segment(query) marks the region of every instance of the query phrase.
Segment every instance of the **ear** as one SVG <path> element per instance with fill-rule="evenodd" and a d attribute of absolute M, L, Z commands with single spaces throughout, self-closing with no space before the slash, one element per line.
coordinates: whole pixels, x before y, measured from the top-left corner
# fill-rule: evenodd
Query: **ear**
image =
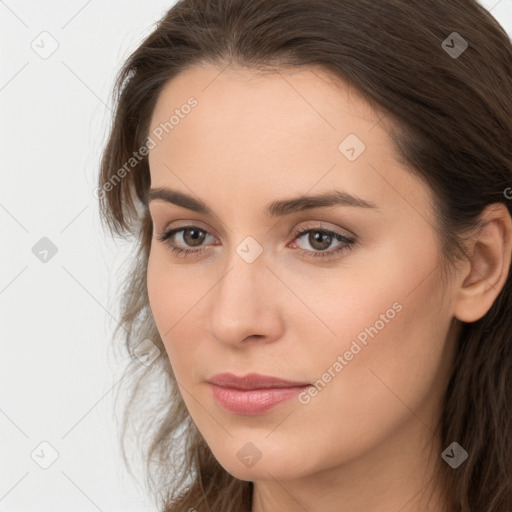
<path fill-rule="evenodd" d="M 504 203 L 495 203 L 487 207 L 481 215 L 483 225 L 468 243 L 467 250 L 468 260 L 464 262 L 459 271 L 459 283 L 456 292 L 454 307 L 454 316 L 459 320 L 465 322 L 475 322 L 484 316 L 490 308 L 502 289 L 509 274 L 512 255 L 512 219 Z"/>

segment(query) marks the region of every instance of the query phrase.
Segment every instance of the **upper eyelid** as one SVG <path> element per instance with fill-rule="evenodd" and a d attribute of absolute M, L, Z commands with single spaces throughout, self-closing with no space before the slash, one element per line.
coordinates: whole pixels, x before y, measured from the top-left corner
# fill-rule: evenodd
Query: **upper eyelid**
<path fill-rule="evenodd" d="M 318 225 L 314 226 L 304 226 L 290 230 L 289 234 L 297 233 L 301 233 L 306 232 L 312 230 L 323 231 L 342 235 L 344 233 L 339 233 L 336 228 L 330 228 L 326 226 L 321 226 Z M 172 231 L 178 231 L 187 229 L 198 228 L 202 230 L 207 232 L 211 235 L 217 237 L 214 233 L 211 228 L 205 228 L 198 224 L 188 223 L 182 226 L 165 227 L 162 231 L 164 233 Z"/>
<path fill-rule="evenodd" d="M 222 227 L 220 232 L 200 219 L 191 218 L 183 221 L 173 221 L 176 222 L 184 222 L 184 226 L 176 226 L 176 228 L 181 227 L 197 227 L 206 230 L 209 234 L 213 236 L 218 240 L 227 233 L 225 230 L 226 226 L 224 222 L 221 221 Z M 319 229 L 335 233 L 350 239 L 357 240 L 358 236 L 348 228 L 339 226 L 334 227 L 324 226 L 315 226 L 311 228 L 301 228 L 300 231 L 307 229 Z M 149 207 L 149 211 L 154 224 L 158 216 L 159 209 L 155 209 L 154 214 L 151 211 L 151 207 Z M 331 221 L 311 221 L 303 220 L 297 223 L 301 224 L 305 222 L 313 222 L 320 224 L 331 223 Z M 293 233 L 297 231 L 297 228 L 293 228 L 288 231 L 287 237 Z M 175 228 L 166 226 L 163 231 L 166 232 Z M 232 231 L 228 225 L 227 230 Z M 155 201 L 155 205 L 160 202 L 159 201 Z M 321 216 L 321 212 L 316 212 Z M 317 207 L 322 209 L 325 207 Z M 315 210 L 318 208 L 314 208 L 311 210 Z M 314 216 L 313 211 L 310 212 Z M 201 225 L 206 225 L 206 228 Z"/>
<path fill-rule="evenodd" d="M 351 238 L 355 239 L 356 238 L 355 234 L 351 232 L 345 228 L 338 227 L 336 228 L 332 228 L 328 226 L 322 225 L 325 223 L 320 221 L 317 223 L 320 225 L 306 226 L 299 227 L 293 229 L 291 233 L 302 233 L 310 231 L 321 231 L 336 234 L 343 236 L 347 238 Z M 346 233 L 340 232 L 340 230 L 345 232 Z"/>
<path fill-rule="evenodd" d="M 176 231 L 194 228 L 198 228 L 201 230 L 205 231 L 210 235 L 218 239 L 219 238 L 216 234 L 216 232 L 213 228 L 209 227 L 204 227 L 200 224 L 204 224 L 200 221 L 195 220 L 193 221 L 181 221 L 185 223 L 182 225 L 172 226 L 172 227 L 166 224 L 161 231 L 164 234 L 171 231 Z"/>

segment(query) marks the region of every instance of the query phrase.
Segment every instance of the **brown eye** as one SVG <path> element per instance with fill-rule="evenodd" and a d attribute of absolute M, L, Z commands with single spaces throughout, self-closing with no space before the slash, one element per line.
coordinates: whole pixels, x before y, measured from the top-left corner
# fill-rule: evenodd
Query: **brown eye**
<path fill-rule="evenodd" d="M 205 230 L 194 226 L 187 226 L 168 230 L 161 235 L 157 235 L 157 239 L 166 244 L 170 247 L 173 253 L 181 255 L 187 255 L 198 254 L 204 251 L 208 248 L 208 241 L 215 240 L 214 237 Z"/>
<path fill-rule="evenodd" d="M 332 242 L 333 238 L 330 234 L 320 231 L 310 231 L 308 241 L 313 249 L 321 251 L 325 250 L 329 248 Z"/>
<path fill-rule="evenodd" d="M 319 258 L 333 258 L 341 254 L 341 253 L 354 247 L 355 243 L 355 239 L 350 238 L 339 233 L 325 229 L 314 228 L 300 230 L 295 232 L 294 236 L 296 241 L 294 245 L 298 246 L 299 252 L 306 257 Z"/>
<path fill-rule="evenodd" d="M 193 247 L 201 246 L 206 237 L 206 232 L 202 230 L 194 228 L 187 228 L 183 230 L 183 239 L 186 245 Z"/>

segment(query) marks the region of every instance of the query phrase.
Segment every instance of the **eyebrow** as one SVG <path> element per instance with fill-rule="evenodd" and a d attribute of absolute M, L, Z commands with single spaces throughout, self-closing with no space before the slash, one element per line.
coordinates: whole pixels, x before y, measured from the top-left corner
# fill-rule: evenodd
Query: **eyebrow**
<path fill-rule="evenodd" d="M 265 216 L 272 217 L 279 217 L 302 211 L 321 207 L 342 206 L 348 206 L 372 209 L 379 209 L 375 203 L 367 201 L 343 191 L 335 190 L 315 195 L 301 196 L 293 198 L 275 201 L 269 204 L 263 212 Z M 148 203 L 152 201 L 159 200 L 179 206 L 203 214 L 213 216 L 213 211 L 202 201 L 179 191 L 166 188 L 153 188 L 148 191 L 147 199 Z"/>

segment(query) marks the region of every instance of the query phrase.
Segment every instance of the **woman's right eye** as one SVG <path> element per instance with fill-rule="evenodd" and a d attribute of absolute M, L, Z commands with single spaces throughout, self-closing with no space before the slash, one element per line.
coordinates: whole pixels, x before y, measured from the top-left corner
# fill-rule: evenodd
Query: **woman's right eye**
<path fill-rule="evenodd" d="M 200 246 L 208 237 L 215 238 L 205 230 L 196 226 L 184 226 L 186 227 L 174 228 L 169 230 L 157 236 L 158 240 L 164 243 L 175 253 L 179 255 L 187 255 L 193 253 L 199 253 L 205 250 L 202 246 L 198 249 L 191 249 L 188 247 Z M 176 235 L 182 241 L 178 245 L 173 239 Z"/>

